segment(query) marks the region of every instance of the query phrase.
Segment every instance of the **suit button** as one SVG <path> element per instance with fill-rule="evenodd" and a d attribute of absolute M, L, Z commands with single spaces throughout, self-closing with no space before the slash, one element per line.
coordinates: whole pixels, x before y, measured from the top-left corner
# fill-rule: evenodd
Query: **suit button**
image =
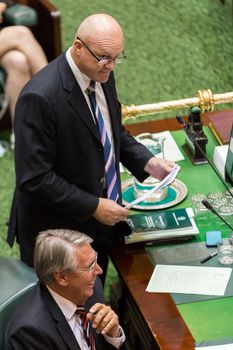
<path fill-rule="evenodd" d="M 98 146 L 97 149 L 99 152 L 103 152 L 102 151 L 103 148 L 100 146 Z"/>
<path fill-rule="evenodd" d="M 104 177 L 103 177 L 99 179 L 100 184 L 101 183 L 104 183 Z"/>

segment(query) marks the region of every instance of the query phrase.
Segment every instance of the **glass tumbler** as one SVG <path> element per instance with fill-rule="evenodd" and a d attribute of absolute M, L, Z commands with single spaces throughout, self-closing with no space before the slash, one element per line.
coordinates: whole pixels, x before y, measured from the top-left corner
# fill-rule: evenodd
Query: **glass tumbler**
<path fill-rule="evenodd" d="M 227 239 L 221 239 L 223 240 L 219 241 L 217 251 L 217 259 L 219 262 L 220 263 L 224 265 L 229 265 L 233 264 L 233 240 L 229 238 L 225 238 Z"/>

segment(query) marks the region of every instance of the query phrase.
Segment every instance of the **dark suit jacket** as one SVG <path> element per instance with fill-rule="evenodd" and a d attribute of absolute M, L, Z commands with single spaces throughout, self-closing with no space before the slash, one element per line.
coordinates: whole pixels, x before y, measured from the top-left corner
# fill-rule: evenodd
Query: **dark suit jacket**
<path fill-rule="evenodd" d="M 72 350 L 80 349 L 81 350 L 75 337 L 64 315 L 44 285 L 38 283 L 29 295 L 25 297 L 24 301 L 20 305 L 12 316 L 7 326 L 5 337 L 5 350 Z M 115 348 L 105 341 L 103 336 L 96 333 L 94 329 L 93 330 L 97 350 L 112 350 Z M 95 300 L 90 299 L 86 306 L 86 310 L 89 310 L 90 306 L 94 304 Z"/>
<path fill-rule="evenodd" d="M 11 213 L 8 234 L 8 243 L 12 245 L 16 235 L 20 246 L 22 260 L 31 266 L 35 238 L 39 231 L 50 228 L 67 228 L 80 230 L 88 234 L 96 240 L 105 240 L 103 233 L 104 226 L 91 217 L 98 204 L 98 197 L 103 197 L 104 160 L 103 149 L 99 136 L 90 111 L 82 92 L 67 62 L 65 54 L 62 54 L 32 78 L 23 90 L 20 96 L 16 107 L 15 124 L 16 145 L 15 150 L 16 186 Z M 152 155 L 144 146 L 137 142 L 123 127 L 121 121 L 121 107 L 117 97 L 114 78 L 112 73 L 108 82 L 102 85 L 108 105 L 111 119 L 116 157 L 119 192 L 120 188 L 119 160 L 142 182 L 148 175 L 142 170 Z"/>

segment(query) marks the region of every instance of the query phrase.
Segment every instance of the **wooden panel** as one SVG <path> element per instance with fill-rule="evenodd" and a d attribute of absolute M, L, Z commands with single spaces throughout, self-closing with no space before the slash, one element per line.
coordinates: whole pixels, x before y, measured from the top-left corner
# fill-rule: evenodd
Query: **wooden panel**
<path fill-rule="evenodd" d="M 167 130 L 173 131 L 182 129 L 182 127 L 175 118 L 171 118 L 167 119 L 163 119 L 145 122 L 138 123 L 127 125 L 125 125 L 126 129 L 133 135 L 135 136 L 141 133 L 150 132 L 152 133 L 159 132 Z M 204 125 L 209 125 L 209 118 L 208 118 L 211 113 L 205 113 L 200 116 Z M 187 115 L 182 118 L 186 121 L 187 121 Z"/>

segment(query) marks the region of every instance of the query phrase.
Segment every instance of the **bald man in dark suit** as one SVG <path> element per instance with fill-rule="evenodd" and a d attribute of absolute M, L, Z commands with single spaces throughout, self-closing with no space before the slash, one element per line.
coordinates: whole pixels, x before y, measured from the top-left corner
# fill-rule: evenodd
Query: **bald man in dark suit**
<path fill-rule="evenodd" d="M 96 14 L 85 19 L 81 24 L 76 34 L 72 47 L 37 74 L 23 90 L 17 103 L 15 121 L 16 148 L 15 152 L 16 174 L 16 189 L 11 212 L 8 236 L 8 244 L 13 245 L 15 235 L 20 246 L 21 259 L 29 265 L 33 265 L 32 259 L 35 239 L 39 231 L 49 228 L 67 228 L 76 229 L 91 235 L 94 240 L 93 246 L 99 253 L 99 262 L 105 273 L 107 268 L 107 255 L 112 245 L 120 235 L 130 233 L 125 221 L 130 211 L 122 207 L 119 162 L 129 169 L 138 180 L 142 181 L 151 174 L 162 180 L 171 170 L 174 163 L 156 158 L 141 144 L 136 141 L 124 128 L 121 121 L 121 106 L 118 100 L 113 72 L 116 64 L 122 62 L 126 57 L 124 53 L 124 36 L 120 25 L 110 15 Z M 108 191 L 104 148 L 97 125 L 96 115 L 94 115 L 87 89 L 94 80 L 97 104 L 102 113 L 114 161 L 117 197 L 113 199 L 108 196 Z"/>

